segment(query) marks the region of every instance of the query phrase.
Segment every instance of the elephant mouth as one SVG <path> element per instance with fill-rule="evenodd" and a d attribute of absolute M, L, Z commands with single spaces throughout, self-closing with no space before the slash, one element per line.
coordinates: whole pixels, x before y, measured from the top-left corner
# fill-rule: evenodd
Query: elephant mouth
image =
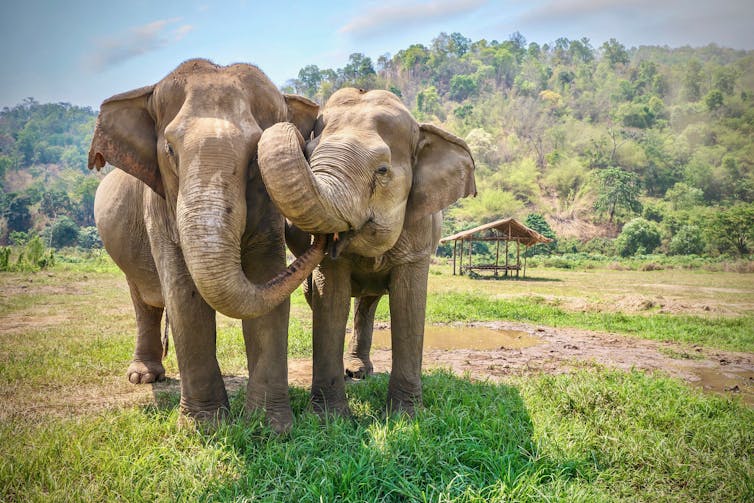
<path fill-rule="evenodd" d="M 345 232 L 338 232 L 328 235 L 326 247 L 331 258 L 336 259 L 351 242 L 355 236 L 355 231 L 350 230 Z"/>

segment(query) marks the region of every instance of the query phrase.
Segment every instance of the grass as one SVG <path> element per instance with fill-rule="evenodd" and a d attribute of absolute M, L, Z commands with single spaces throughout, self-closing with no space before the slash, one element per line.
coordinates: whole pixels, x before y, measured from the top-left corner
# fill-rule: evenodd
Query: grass
<path fill-rule="evenodd" d="M 308 390 L 291 388 L 296 425 L 286 438 L 272 435 L 258 416 L 243 417 L 243 391 L 231 394 L 231 418 L 211 435 L 177 428 L 178 393 L 129 385 L 122 376 L 133 349 L 134 320 L 124 279 L 105 259 L 96 264 L 59 261 L 52 271 L 0 274 L 0 387 L 4 406 L 0 426 L 0 501 L 626 501 L 754 501 L 754 411 L 736 400 L 710 395 L 663 376 L 588 367 L 568 374 L 510 377 L 498 385 L 434 370 L 424 376 L 425 406 L 415 419 L 383 414 L 388 379 L 384 375 L 347 387 L 354 420 L 332 419 L 324 423 L 307 411 Z M 538 269 L 532 281 L 476 281 L 453 277 L 433 266 L 428 307 L 429 322 L 508 320 L 630 333 L 638 337 L 687 342 L 752 352 L 754 297 L 751 275 L 697 271 L 573 271 Z M 624 292 L 649 298 L 659 285 L 666 300 L 672 296 L 689 305 L 736 306 L 725 315 L 661 314 L 655 308 L 642 312 L 608 310 Z M 225 375 L 247 375 L 239 322 L 219 316 L 218 357 Z M 311 320 L 301 291 L 293 295 L 289 351 L 292 357 L 311 355 Z M 178 373 L 173 350 L 165 363 L 169 377 Z M 106 405 L 79 409 L 83 397 Z M 385 320 L 385 301 L 377 314 Z"/>
<path fill-rule="evenodd" d="M 348 387 L 354 420 L 333 419 L 323 424 L 306 409 L 306 390 L 292 388 L 296 424 L 289 437 L 274 437 L 256 417 L 242 417 L 243 394 L 232 396 L 232 418 L 210 436 L 176 428 L 176 396 L 165 406 L 136 407 L 67 420 L 4 423 L 1 427 L 0 500 L 48 501 L 113 500 L 142 501 L 526 501 L 537 500 L 586 501 L 659 500 L 668 501 L 750 501 L 754 496 L 754 429 L 754 412 L 718 397 L 704 396 L 670 379 L 596 369 L 573 374 L 522 379 L 499 385 L 477 383 L 438 370 L 424 377 L 425 407 L 414 420 L 399 416 L 385 417 L 381 409 L 388 384 L 385 375 Z"/>

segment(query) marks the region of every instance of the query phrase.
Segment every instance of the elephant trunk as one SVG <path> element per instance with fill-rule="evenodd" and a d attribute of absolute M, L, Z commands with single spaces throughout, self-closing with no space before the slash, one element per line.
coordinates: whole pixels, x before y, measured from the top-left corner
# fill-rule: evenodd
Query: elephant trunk
<path fill-rule="evenodd" d="M 355 221 L 354 212 L 344 208 L 350 198 L 357 199 L 356 194 L 343 194 L 343 197 L 336 197 L 336 188 L 343 185 L 337 180 L 326 180 L 333 175 L 321 172 L 315 176 L 303 153 L 304 140 L 296 128 L 291 123 L 279 123 L 264 131 L 259 143 L 258 160 L 261 175 L 273 202 L 292 223 L 302 230 L 313 233 L 326 234 L 346 231 L 362 224 Z"/>
<path fill-rule="evenodd" d="M 252 284 L 244 273 L 241 262 L 241 242 L 246 220 L 245 185 L 243 178 L 246 172 L 244 159 L 238 159 L 226 148 L 212 148 L 208 141 L 192 164 L 196 169 L 187 177 L 183 177 L 176 207 L 178 230 L 187 267 L 201 295 L 215 310 L 234 318 L 254 318 L 265 314 L 285 300 L 303 281 L 324 257 L 324 237 L 318 237 L 313 245 L 290 266 L 275 277 L 263 284 Z M 218 167 L 214 171 L 207 167 Z"/>

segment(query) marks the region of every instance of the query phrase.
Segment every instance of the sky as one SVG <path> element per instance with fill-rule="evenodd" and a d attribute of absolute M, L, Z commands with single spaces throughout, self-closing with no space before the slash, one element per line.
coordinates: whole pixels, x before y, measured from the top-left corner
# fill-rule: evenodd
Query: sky
<path fill-rule="evenodd" d="M 3 0 L 0 6 L 0 107 L 14 106 L 30 96 L 40 102 L 64 102 L 98 109 L 101 101 L 115 94 L 155 83 L 186 59 L 203 56 L 219 64 L 246 62 L 256 64 L 280 87 L 303 67 L 314 63 L 322 69 L 344 67 L 351 53 L 360 52 L 375 60 L 384 53 L 394 54 L 414 43 L 429 44 L 440 33 L 459 32 L 470 39 L 505 40 L 517 30 L 530 42 L 547 43 L 562 37 L 573 39 L 589 38 L 595 48 L 612 37 L 629 47 L 644 45 L 703 46 L 710 43 L 738 49 L 754 49 L 754 0 L 434 0 L 329 1 L 179 0 Z"/>

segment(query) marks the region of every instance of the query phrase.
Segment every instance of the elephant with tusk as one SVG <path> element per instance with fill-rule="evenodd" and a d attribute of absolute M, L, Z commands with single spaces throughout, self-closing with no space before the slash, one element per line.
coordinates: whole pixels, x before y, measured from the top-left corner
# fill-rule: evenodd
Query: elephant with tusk
<path fill-rule="evenodd" d="M 476 194 L 473 159 L 466 142 L 435 126 L 418 123 L 395 95 L 385 91 L 366 91 L 350 88 L 339 90 L 329 99 L 315 125 L 314 138 L 306 144 L 294 124 L 277 124 L 263 133 L 259 146 L 259 170 L 274 203 L 292 225 L 286 229 L 286 239 L 294 254 L 303 254 L 311 234 L 337 234 L 338 239 L 330 242 L 330 253 L 313 272 L 308 293 L 313 313 L 313 375 L 311 397 L 315 411 L 350 415 L 345 395 L 343 349 L 351 296 L 356 298 L 355 335 L 348 353 L 351 373 L 370 373 L 369 353 L 374 312 L 380 296 L 389 293 L 392 349 L 392 371 L 389 382 L 388 409 L 412 412 L 421 401 L 421 365 L 429 262 L 440 238 L 441 210 L 462 197 Z"/>
<path fill-rule="evenodd" d="M 242 320 L 249 368 L 246 409 L 264 409 L 270 425 L 279 432 L 288 429 L 292 422 L 287 383 L 287 336 L 290 293 L 308 276 L 324 255 L 324 239 L 320 238 L 289 267 L 285 266 L 284 219 L 270 200 L 258 170 L 257 145 L 264 130 L 281 121 L 295 124 L 298 132 L 309 137 L 318 114 L 318 105 L 302 97 L 282 94 L 258 68 L 243 63 L 222 67 L 205 60 L 188 60 L 156 84 L 111 97 L 103 102 L 96 124 L 89 156 L 89 168 L 102 168 L 107 162 L 117 167 L 102 180 L 95 197 L 95 220 L 106 249 L 126 276 L 136 314 L 137 328 L 136 349 L 127 376 L 132 383 L 145 383 L 164 378 L 159 328 L 163 310 L 167 311 L 172 330 L 181 380 L 181 416 L 214 423 L 228 411 L 228 399 L 216 357 L 216 311 Z"/>

